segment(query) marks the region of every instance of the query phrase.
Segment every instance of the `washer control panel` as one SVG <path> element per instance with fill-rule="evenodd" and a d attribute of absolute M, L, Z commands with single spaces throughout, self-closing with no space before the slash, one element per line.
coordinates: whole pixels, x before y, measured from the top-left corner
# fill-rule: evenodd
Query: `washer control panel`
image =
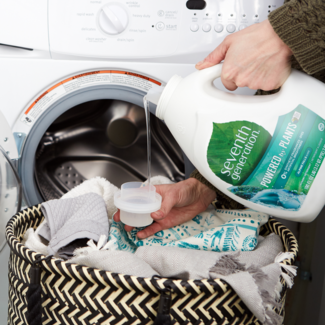
<path fill-rule="evenodd" d="M 129 21 L 128 12 L 121 4 L 115 3 L 106 3 L 101 9 L 98 14 L 98 23 L 99 27 L 102 31 L 108 35 L 117 35 L 123 33 L 127 27 Z"/>
<path fill-rule="evenodd" d="M 228 35 L 266 19 L 269 13 L 283 4 L 283 0 L 165 0 L 114 0 L 49 0 L 48 15 L 49 36 L 50 50 L 53 58 L 78 57 L 105 59 L 135 59 L 193 56 L 199 57 L 201 53 L 211 51 Z"/>

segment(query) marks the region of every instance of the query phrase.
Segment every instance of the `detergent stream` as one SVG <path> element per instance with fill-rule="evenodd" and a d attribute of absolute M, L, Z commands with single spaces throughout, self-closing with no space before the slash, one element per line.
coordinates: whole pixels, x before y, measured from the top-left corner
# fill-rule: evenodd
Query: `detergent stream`
<path fill-rule="evenodd" d="M 150 119 L 149 102 L 145 96 L 143 100 L 146 118 L 146 122 L 147 138 L 147 161 L 148 179 L 148 187 L 150 190 L 151 180 L 151 136 Z"/>

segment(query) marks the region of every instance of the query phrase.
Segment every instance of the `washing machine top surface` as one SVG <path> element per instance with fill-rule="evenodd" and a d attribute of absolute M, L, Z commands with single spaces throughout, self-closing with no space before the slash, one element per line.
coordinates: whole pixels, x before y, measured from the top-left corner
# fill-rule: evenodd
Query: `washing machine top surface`
<path fill-rule="evenodd" d="M 119 61 L 128 60 L 147 62 L 184 63 L 195 63 L 204 58 L 206 54 L 212 51 L 226 36 L 266 19 L 269 13 L 283 4 L 283 0 L 249 0 L 245 1 L 237 0 L 139 0 L 135 1 L 123 0 L 118 1 L 110 0 L 40 0 L 18 1 L 2 0 L 0 4 L 0 18 L 1 44 L 8 47 L 1 50 L 3 55 L 34 58 L 65 59 L 115 60 Z"/>

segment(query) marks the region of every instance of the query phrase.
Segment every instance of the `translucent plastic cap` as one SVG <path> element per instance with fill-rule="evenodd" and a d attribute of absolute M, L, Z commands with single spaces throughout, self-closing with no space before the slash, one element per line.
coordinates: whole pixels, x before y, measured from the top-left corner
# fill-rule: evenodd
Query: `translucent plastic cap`
<path fill-rule="evenodd" d="M 127 225 L 135 227 L 142 227 L 150 225 L 153 221 L 150 215 L 152 213 L 159 210 L 161 206 L 162 197 L 156 192 L 156 188 L 152 185 L 148 186 L 143 186 L 142 182 L 130 182 L 122 185 L 121 190 L 116 193 L 114 197 L 114 203 L 117 208 L 120 209 L 120 217 L 122 222 Z"/>

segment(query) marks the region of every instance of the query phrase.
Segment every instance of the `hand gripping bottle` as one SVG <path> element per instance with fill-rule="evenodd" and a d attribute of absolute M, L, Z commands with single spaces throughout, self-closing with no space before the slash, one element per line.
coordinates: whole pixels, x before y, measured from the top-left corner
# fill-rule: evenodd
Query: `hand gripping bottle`
<path fill-rule="evenodd" d="M 325 156 L 325 84 L 303 73 L 294 70 L 278 93 L 265 96 L 246 96 L 227 93 L 215 88 L 213 81 L 221 75 L 222 64 L 207 69 L 195 72 L 185 78 L 173 76 L 164 88 L 154 88 L 148 92 L 146 98 L 150 103 L 150 111 L 163 120 L 187 156 L 202 175 L 216 187 L 233 199 L 250 208 L 281 218 L 301 222 L 309 222 L 315 219 L 325 204 L 325 167 L 323 163 Z"/>

